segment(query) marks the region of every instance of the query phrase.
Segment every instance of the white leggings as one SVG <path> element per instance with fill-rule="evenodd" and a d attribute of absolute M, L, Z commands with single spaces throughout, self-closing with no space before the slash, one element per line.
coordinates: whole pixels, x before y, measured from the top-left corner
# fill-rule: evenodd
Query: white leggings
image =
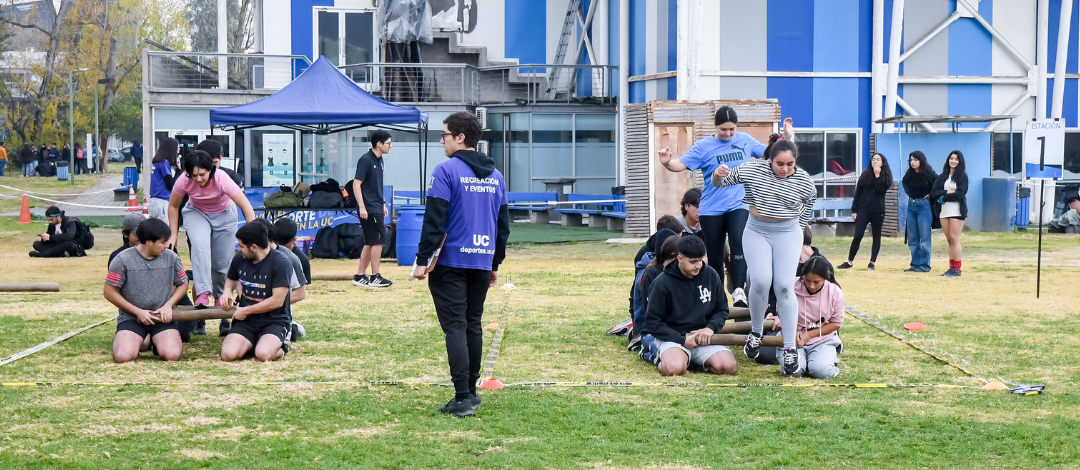
<path fill-rule="evenodd" d="M 785 348 L 795 348 L 797 331 L 798 303 L 794 293 L 796 273 L 802 247 L 803 233 L 797 218 L 775 222 L 765 221 L 751 215 L 748 219 L 743 236 L 743 246 L 750 286 L 749 303 L 752 331 L 759 334 L 763 331 L 765 312 L 768 304 L 770 287 L 774 289 L 777 300 L 777 310 L 783 327 L 782 332 Z"/>

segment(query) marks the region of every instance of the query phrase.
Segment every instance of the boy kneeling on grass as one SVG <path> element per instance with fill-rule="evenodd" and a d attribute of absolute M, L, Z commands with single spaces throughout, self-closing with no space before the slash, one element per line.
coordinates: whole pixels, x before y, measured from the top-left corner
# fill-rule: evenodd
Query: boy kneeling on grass
<path fill-rule="evenodd" d="M 729 312 L 721 278 L 714 269 L 703 262 L 707 249 L 701 238 L 687 235 L 679 240 L 677 261 L 668 264 L 662 273 L 654 280 L 649 292 L 643 346 L 655 350 L 656 365 L 661 375 L 669 376 L 685 374 L 690 362 L 703 367 L 705 371 L 720 375 L 735 375 L 738 367 L 733 354 L 727 346 L 710 344 L 712 335 L 721 329 L 727 319 Z"/>
<path fill-rule="evenodd" d="M 236 232 L 241 252 L 234 256 L 229 269 L 224 289 L 225 293 L 222 299 L 222 308 L 227 310 L 237 305 L 230 332 L 223 342 L 220 356 L 222 361 L 230 362 L 243 358 L 254 346 L 254 354 L 257 359 L 264 362 L 278 360 L 288 352 L 290 345 L 289 337 L 291 332 L 290 279 L 294 275 L 290 260 L 279 251 L 270 249 L 267 229 L 259 223 L 247 223 Z M 239 301 L 234 300 L 233 294 L 239 290 Z"/>
<path fill-rule="evenodd" d="M 180 359 L 183 347 L 179 322 L 172 322 L 172 308 L 188 291 L 188 280 L 182 262 L 176 253 L 166 249 L 171 232 L 167 224 L 157 219 L 147 219 L 139 224 L 135 231 L 139 244 L 131 249 L 121 251 L 109 264 L 109 271 L 104 288 L 104 295 L 107 300 L 119 308 L 118 323 L 113 345 L 113 357 L 118 364 L 134 360 L 140 352 L 153 348 L 161 360 L 176 361 Z"/>

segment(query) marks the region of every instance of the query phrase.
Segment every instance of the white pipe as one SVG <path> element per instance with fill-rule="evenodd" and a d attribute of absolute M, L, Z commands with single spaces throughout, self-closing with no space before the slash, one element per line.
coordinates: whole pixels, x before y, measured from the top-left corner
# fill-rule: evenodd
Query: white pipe
<path fill-rule="evenodd" d="M 884 0 L 874 0 L 873 13 L 873 53 L 871 77 L 871 86 L 872 90 L 871 97 L 872 110 L 871 127 L 872 132 L 882 132 L 882 125 L 873 123 L 882 118 L 882 75 L 883 59 L 884 53 L 883 49 L 884 23 Z"/>
<path fill-rule="evenodd" d="M 630 0 L 619 0 L 619 64 L 618 68 L 619 78 L 619 123 L 620 129 L 619 152 L 618 185 L 625 185 L 626 179 L 626 134 L 626 115 L 625 106 L 630 103 L 630 88 L 629 84 L 630 62 L 629 37 L 630 17 L 629 12 Z"/>
<path fill-rule="evenodd" d="M 992 84 L 1015 85 L 1026 85 L 1030 83 L 1029 77 L 1011 76 L 912 76 L 906 75 L 899 78 L 899 83 L 906 84 Z"/>
<path fill-rule="evenodd" d="M 910 57 L 913 53 L 923 46 L 945 29 L 952 23 L 961 17 L 961 13 L 959 9 L 943 22 L 913 45 L 907 48 L 900 57 L 900 61 L 903 61 Z"/>
<path fill-rule="evenodd" d="M 915 116 L 920 116 L 920 114 L 913 109 L 908 103 L 901 98 L 897 96 L 897 103 L 908 115 Z M 917 124 L 929 133 L 937 133 L 937 129 L 928 123 L 919 123 Z"/>
<path fill-rule="evenodd" d="M 227 42 L 227 17 L 226 0 L 217 0 L 217 31 L 218 53 L 228 53 Z M 218 72 L 218 88 L 223 90 L 228 88 L 228 74 L 227 61 L 226 57 L 222 56 L 218 60 L 219 67 Z"/>
<path fill-rule="evenodd" d="M 885 107 L 883 111 L 883 117 L 894 116 L 898 97 L 898 76 L 900 64 L 900 49 L 903 24 L 904 0 L 894 0 L 892 7 L 892 19 L 890 41 L 889 61 L 887 78 Z M 896 131 L 892 126 L 886 126 L 884 131 L 888 133 Z"/>
<path fill-rule="evenodd" d="M 1062 117 L 1062 110 L 1065 81 L 1066 63 L 1068 51 L 1068 44 L 1070 32 L 1073 0 L 1064 0 L 1061 4 L 1060 17 L 1055 66 L 1055 79 L 1053 92 L 1052 118 L 1059 119 Z"/>
<path fill-rule="evenodd" d="M 689 30 L 689 20 L 693 6 L 693 2 L 679 2 L 677 9 L 677 29 L 676 33 L 677 43 L 677 59 L 675 79 L 677 84 L 677 94 L 676 99 L 683 100 L 688 99 L 689 86 L 692 78 L 689 72 L 691 62 L 697 57 L 696 44 Z"/>
<path fill-rule="evenodd" d="M 1037 21 L 1037 58 L 1036 63 L 1037 67 L 1036 82 L 1036 109 L 1035 118 L 1041 119 L 1046 117 L 1046 82 L 1047 66 L 1048 46 L 1049 0 L 1038 0 Z"/>
<path fill-rule="evenodd" d="M 1015 101 L 1000 114 L 1006 115 L 1010 114 L 1026 100 L 1030 98 L 1033 94 L 1032 90 L 1029 89 L 1024 91 L 1019 98 Z M 992 132 L 1002 121 L 992 121 L 988 126 L 983 129 L 983 132 Z"/>

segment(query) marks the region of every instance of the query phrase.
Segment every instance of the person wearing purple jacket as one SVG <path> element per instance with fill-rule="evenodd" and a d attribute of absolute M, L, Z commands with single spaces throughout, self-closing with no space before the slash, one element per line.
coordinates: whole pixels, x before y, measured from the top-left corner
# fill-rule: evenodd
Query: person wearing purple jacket
<path fill-rule="evenodd" d="M 412 278 L 425 279 L 431 259 L 436 258 L 430 276 L 429 287 L 440 323 L 445 334 L 448 359 L 456 396 L 438 411 L 458 417 L 470 416 L 481 403 L 476 391 L 476 383 L 480 376 L 483 337 L 481 319 L 488 289 L 497 283 L 499 266 L 505 257 L 505 250 L 510 231 L 510 223 L 504 179 L 491 158 L 474 150 L 482 132 L 481 125 L 473 114 L 458 111 L 445 119 L 441 140 L 448 160 L 437 165 L 432 173 L 427 193 L 425 213 Z"/>

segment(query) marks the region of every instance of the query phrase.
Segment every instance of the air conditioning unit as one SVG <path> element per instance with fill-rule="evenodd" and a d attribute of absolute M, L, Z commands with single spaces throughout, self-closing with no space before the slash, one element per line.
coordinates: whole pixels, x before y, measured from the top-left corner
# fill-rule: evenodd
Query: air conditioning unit
<path fill-rule="evenodd" d="M 489 150 L 490 146 L 490 142 L 485 140 L 479 140 L 475 148 L 477 152 L 482 153 L 488 155 Z"/>
<path fill-rule="evenodd" d="M 489 130 L 487 123 L 487 119 L 488 111 L 486 107 L 476 107 L 475 110 L 475 114 L 477 117 L 483 130 Z"/>

